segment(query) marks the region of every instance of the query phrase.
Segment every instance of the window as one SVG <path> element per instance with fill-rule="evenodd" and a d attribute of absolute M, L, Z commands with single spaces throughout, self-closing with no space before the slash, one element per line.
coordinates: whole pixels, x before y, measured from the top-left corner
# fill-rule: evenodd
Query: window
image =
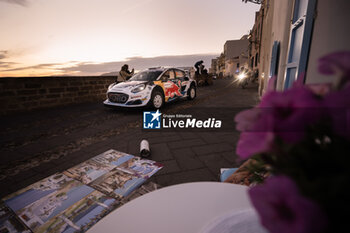
<path fill-rule="evenodd" d="M 280 42 L 276 41 L 275 40 L 272 48 L 271 57 L 270 69 L 269 78 L 274 77 L 272 76 L 277 76 L 278 72 L 279 56 L 279 52 Z M 273 84 L 274 88 L 275 88 L 276 83 Z"/>
<path fill-rule="evenodd" d="M 287 89 L 291 87 L 293 83 L 301 74 L 306 72 L 307 62 L 308 58 L 308 54 L 311 38 L 313 19 L 316 4 L 316 0 L 295 0 L 294 7 L 293 16 L 291 24 L 289 43 L 284 84 L 284 88 Z"/>
<path fill-rule="evenodd" d="M 275 40 L 272 48 L 271 59 L 270 68 L 270 72 L 269 76 L 270 78 L 277 75 L 278 73 L 279 55 L 280 42 L 276 41 Z"/>
<path fill-rule="evenodd" d="M 167 71 L 162 75 L 161 80 L 163 81 L 167 81 L 168 80 L 170 75 L 169 76 L 169 71 Z"/>
<path fill-rule="evenodd" d="M 147 71 L 140 72 L 133 76 L 130 80 L 133 81 L 155 81 L 159 76 L 162 72 L 160 71 L 151 71 L 147 70 Z"/>
<path fill-rule="evenodd" d="M 175 79 L 175 75 L 173 70 L 169 70 L 167 71 L 162 75 L 161 80 L 164 81 L 168 81 L 170 79 Z"/>
<path fill-rule="evenodd" d="M 169 70 L 169 79 L 175 79 L 175 75 L 173 70 Z"/>
<path fill-rule="evenodd" d="M 185 77 L 185 73 L 184 72 L 179 70 L 175 70 L 175 72 L 176 78 L 183 79 Z"/>

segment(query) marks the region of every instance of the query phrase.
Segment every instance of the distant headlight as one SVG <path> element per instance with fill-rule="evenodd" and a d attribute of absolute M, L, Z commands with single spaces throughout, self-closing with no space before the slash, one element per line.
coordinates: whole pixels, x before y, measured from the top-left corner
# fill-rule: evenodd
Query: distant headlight
<path fill-rule="evenodd" d="M 246 76 L 246 74 L 242 73 L 238 75 L 238 79 L 241 80 L 243 80 Z"/>
<path fill-rule="evenodd" d="M 145 84 L 142 84 L 135 87 L 135 88 L 130 91 L 133 93 L 137 93 L 144 90 L 146 86 Z"/>

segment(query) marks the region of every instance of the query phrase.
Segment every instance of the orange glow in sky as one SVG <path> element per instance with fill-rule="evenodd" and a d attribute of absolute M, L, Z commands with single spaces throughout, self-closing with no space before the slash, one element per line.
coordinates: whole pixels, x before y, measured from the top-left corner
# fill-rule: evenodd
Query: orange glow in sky
<path fill-rule="evenodd" d="M 254 22 L 255 12 L 259 9 L 259 5 L 251 4 L 245 4 L 240 0 L 143 0 L 100 0 L 19 0 L 15 1 L 7 0 L 0 0 L 0 29 L 1 33 L 0 48 L 0 77 L 11 76 L 53 75 L 69 74 L 92 75 L 100 74 L 102 70 L 96 71 L 90 66 L 91 70 L 67 69 L 62 68 L 76 67 L 82 64 L 113 64 L 114 68 L 105 66 L 106 72 L 118 69 L 113 62 L 123 61 L 132 57 L 142 57 L 177 56 L 199 54 L 212 54 L 213 58 L 222 52 L 224 44 L 226 40 L 238 39 L 252 28 Z"/>

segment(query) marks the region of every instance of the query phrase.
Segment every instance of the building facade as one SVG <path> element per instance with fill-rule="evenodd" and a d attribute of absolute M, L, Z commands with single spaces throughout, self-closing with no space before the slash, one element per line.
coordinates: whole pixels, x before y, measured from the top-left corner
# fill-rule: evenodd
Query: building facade
<path fill-rule="evenodd" d="M 261 8 L 259 12 L 256 12 L 255 17 L 255 22 L 253 27 L 248 37 L 249 43 L 248 47 L 249 55 L 249 66 L 250 70 L 255 71 L 259 70 L 260 60 L 260 47 L 262 34 L 262 30 L 263 8 Z"/>
<path fill-rule="evenodd" d="M 317 70 L 317 63 L 319 58 L 327 54 L 339 51 L 350 51 L 350 34 L 347 25 L 350 19 L 348 12 L 350 6 L 350 2 L 346 0 L 333 1 L 329 0 L 266 0 L 261 3 L 261 8 L 256 18 L 254 26 L 251 33 L 250 44 L 250 67 L 256 68 L 254 55 L 260 50 L 257 66 L 259 70 L 259 94 L 262 95 L 266 92 L 266 86 L 271 77 L 276 76 L 277 80 L 275 84 L 275 89 L 281 91 L 285 90 L 291 87 L 296 80 L 300 79 L 305 83 L 335 83 L 336 79 L 332 77 L 320 75 Z M 262 28 L 261 35 L 261 40 L 259 40 L 258 28 Z"/>
<path fill-rule="evenodd" d="M 248 57 L 249 53 L 248 51 L 249 43 L 248 36 L 246 35 L 239 40 L 229 40 L 224 44 L 224 48 L 225 66 L 224 76 L 228 76 L 231 77 L 235 75 L 239 70 L 242 67 L 248 68 Z"/>
<path fill-rule="evenodd" d="M 224 77 L 225 69 L 225 57 L 224 53 L 221 53 L 219 57 L 216 58 L 216 65 L 215 63 L 216 69 L 216 74 L 219 78 L 223 78 Z"/>
<path fill-rule="evenodd" d="M 212 59 L 211 62 L 211 67 L 209 69 L 209 73 L 212 74 L 217 74 L 217 64 L 218 58 L 214 58 L 216 59 Z"/>

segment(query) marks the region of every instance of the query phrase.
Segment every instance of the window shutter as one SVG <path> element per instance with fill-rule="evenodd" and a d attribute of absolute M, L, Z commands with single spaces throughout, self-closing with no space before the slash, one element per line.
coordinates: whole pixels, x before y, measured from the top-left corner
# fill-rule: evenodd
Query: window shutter
<path fill-rule="evenodd" d="M 313 25 L 313 19 L 316 3 L 317 0 L 295 0 L 293 16 L 291 24 L 290 34 L 286 67 L 285 77 L 284 88 L 287 89 L 291 87 L 293 83 L 300 75 L 300 74 L 305 73 L 307 65 L 309 49 L 311 40 L 312 29 Z"/>

